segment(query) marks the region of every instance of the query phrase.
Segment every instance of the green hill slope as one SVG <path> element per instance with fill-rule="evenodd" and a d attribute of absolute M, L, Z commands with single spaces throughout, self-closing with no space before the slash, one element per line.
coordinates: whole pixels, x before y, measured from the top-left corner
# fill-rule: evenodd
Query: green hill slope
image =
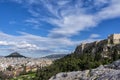
<path fill-rule="evenodd" d="M 54 61 L 52 65 L 48 67 L 46 67 L 37 71 L 37 74 L 35 79 L 33 80 L 47 80 L 52 76 L 60 72 L 64 72 L 75 71 L 89 69 L 95 68 L 102 64 L 106 64 L 110 63 L 114 61 L 115 56 L 110 56 L 113 58 L 109 59 L 111 58 L 102 58 L 100 54 L 96 54 L 95 56 L 88 54 L 80 54 L 82 55 L 76 54 L 70 54 L 72 55 L 68 55 L 63 58 L 62 58 L 58 60 Z M 120 56 L 117 57 L 120 58 Z"/>

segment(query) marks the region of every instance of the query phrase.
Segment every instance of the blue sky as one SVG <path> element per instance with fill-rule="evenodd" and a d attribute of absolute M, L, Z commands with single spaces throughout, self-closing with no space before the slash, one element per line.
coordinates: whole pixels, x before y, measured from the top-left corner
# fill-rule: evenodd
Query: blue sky
<path fill-rule="evenodd" d="M 81 43 L 82 42 L 89 42 L 104 39 L 110 34 L 116 33 L 120 33 L 120 1 L 118 0 L 0 0 L 0 55 L 7 55 L 15 51 L 19 52 L 24 55 L 26 56 L 33 57 L 39 57 L 51 54 L 57 54 L 70 53 L 74 51 L 75 47 Z"/>

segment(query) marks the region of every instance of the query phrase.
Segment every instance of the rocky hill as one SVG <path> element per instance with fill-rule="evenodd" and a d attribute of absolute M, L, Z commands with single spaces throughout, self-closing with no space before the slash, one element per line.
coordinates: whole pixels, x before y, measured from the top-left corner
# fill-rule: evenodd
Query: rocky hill
<path fill-rule="evenodd" d="M 21 57 L 25 58 L 26 58 L 26 57 L 17 52 L 12 52 L 14 53 L 9 54 L 11 55 L 5 56 L 7 58 L 12 57 L 16 58 L 14 57 L 19 58 L 23 58 Z"/>
<path fill-rule="evenodd" d="M 76 47 L 78 48 L 76 48 L 74 53 L 79 54 L 89 54 L 87 53 L 93 54 L 93 56 L 97 54 L 101 54 L 102 57 L 106 57 L 110 58 L 112 54 L 113 55 L 116 54 L 120 54 L 120 34 L 113 34 L 111 35 L 106 39 L 100 41 L 96 41 L 91 43 L 83 43 L 80 45 Z"/>
<path fill-rule="evenodd" d="M 102 65 L 97 68 L 89 70 L 79 71 L 67 72 L 63 73 L 59 73 L 56 75 L 50 78 L 49 80 L 120 80 L 120 60 L 118 60 L 114 62 L 113 63 L 108 65 L 103 65 L 105 66 Z"/>

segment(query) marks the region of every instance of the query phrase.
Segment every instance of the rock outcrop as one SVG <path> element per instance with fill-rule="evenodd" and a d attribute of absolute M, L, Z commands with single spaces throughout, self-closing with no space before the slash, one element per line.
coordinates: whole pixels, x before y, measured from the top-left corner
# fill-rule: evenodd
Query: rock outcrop
<path fill-rule="evenodd" d="M 102 66 L 104 65 L 99 66 L 98 68 L 89 70 L 81 71 L 66 72 L 59 73 L 49 79 L 50 80 L 120 80 L 120 60 L 118 60 L 112 63 L 113 64 L 106 65 Z"/>
<path fill-rule="evenodd" d="M 94 55 L 97 54 L 101 54 L 102 57 L 109 57 L 110 58 L 112 54 L 116 53 L 114 54 L 120 54 L 120 34 L 114 34 L 112 35 L 111 35 L 106 39 L 99 41 L 97 41 L 89 43 L 84 43 L 83 45 L 83 43 L 80 45 L 78 45 L 74 52 L 74 53 L 79 54 L 84 54 L 89 53 Z"/>

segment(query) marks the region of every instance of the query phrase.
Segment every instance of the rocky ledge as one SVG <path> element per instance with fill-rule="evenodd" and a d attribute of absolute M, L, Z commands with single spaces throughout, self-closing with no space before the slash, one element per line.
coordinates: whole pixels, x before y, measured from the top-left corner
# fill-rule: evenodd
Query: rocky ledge
<path fill-rule="evenodd" d="M 59 73 L 49 79 L 50 80 L 120 80 L 120 60 L 118 60 L 112 63 L 113 64 L 103 65 L 99 66 L 98 68 L 89 70 L 81 71 L 66 72 Z"/>

